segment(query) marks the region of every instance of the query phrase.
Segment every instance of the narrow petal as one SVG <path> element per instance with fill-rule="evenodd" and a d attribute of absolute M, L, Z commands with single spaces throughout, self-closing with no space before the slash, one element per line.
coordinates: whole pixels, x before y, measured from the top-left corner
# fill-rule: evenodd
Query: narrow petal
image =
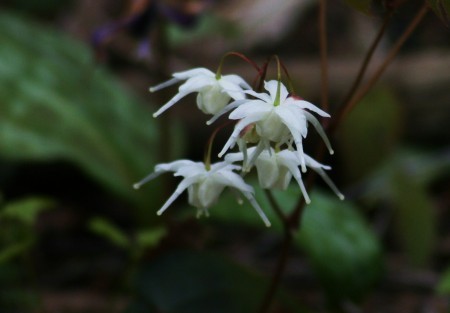
<path fill-rule="evenodd" d="M 307 109 L 311 111 L 315 112 L 320 115 L 324 117 L 330 117 L 330 115 L 326 112 L 322 110 L 313 104 L 307 101 L 303 100 L 298 100 L 291 97 L 290 96 L 287 100 L 286 98 L 286 104 L 289 105 L 293 105 L 301 109 Z"/>
<path fill-rule="evenodd" d="M 266 103 L 266 102 L 259 100 L 245 100 L 247 101 L 243 103 L 234 110 L 229 116 L 230 119 L 241 119 L 255 114 L 266 113 L 266 114 L 273 110 L 273 106 Z"/>
<path fill-rule="evenodd" d="M 340 200 L 344 200 L 345 198 L 345 197 L 339 190 L 329 177 L 322 168 L 313 168 L 313 170 L 317 172 L 327 184 L 339 198 Z"/>
<path fill-rule="evenodd" d="M 172 85 L 177 83 L 178 82 L 182 80 L 177 78 L 173 78 L 169 80 L 152 87 L 149 88 L 150 93 L 151 92 L 155 92 Z"/>
<path fill-rule="evenodd" d="M 181 195 L 183 191 L 193 184 L 198 180 L 198 176 L 194 178 L 186 178 L 181 181 L 174 192 L 165 203 L 157 212 L 157 215 L 161 215 L 177 198 Z"/>
<path fill-rule="evenodd" d="M 241 99 L 243 100 L 237 100 L 231 103 L 226 106 L 220 111 L 214 115 L 211 119 L 206 122 L 207 125 L 211 125 L 213 123 L 224 114 L 230 111 L 239 106 L 249 100 L 245 99 Z"/>
<path fill-rule="evenodd" d="M 245 90 L 244 92 L 254 97 L 272 105 L 273 105 L 273 101 L 269 94 L 265 93 L 258 93 L 252 90 Z"/>
<path fill-rule="evenodd" d="M 145 177 L 137 183 L 133 184 L 133 188 L 135 189 L 139 189 L 141 186 L 159 176 L 165 172 L 166 171 L 157 171 L 159 172 L 154 172 Z"/>
<path fill-rule="evenodd" d="M 255 114 L 254 116 L 250 116 L 239 121 L 236 125 L 233 132 L 226 143 L 225 144 L 223 148 L 217 156 L 222 157 L 225 152 L 231 147 L 234 145 L 242 130 L 247 126 L 261 119 L 263 115 L 261 114 Z"/>
<path fill-rule="evenodd" d="M 298 168 L 298 164 L 295 164 L 291 162 L 285 162 L 281 161 L 289 170 L 293 176 L 296 180 L 299 186 L 307 204 L 309 204 L 311 201 L 308 194 L 303 182 L 301 174 L 299 169 Z"/>
<path fill-rule="evenodd" d="M 187 91 L 182 93 L 180 92 L 178 93 L 170 100 L 160 108 L 153 114 L 153 117 L 157 117 L 168 109 L 181 99 L 187 95 L 193 92 L 194 91 Z"/>
<path fill-rule="evenodd" d="M 264 88 L 268 91 L 269 91 L 270 96 L 272 101 L 274 101 L 276 97 L 278 86 L 278 81 L 276 80 L 272 80 L 268 82 L 265 82 Z M 284 84 L 280 83 L 280 101 L 281 103 L 285 101 L 289 94 Z"/>
<path fill-rule="evenodd" d="M 237 75 L 232 74 L 230 75 L 225 75 L 221 77 L 220 81 L 226 81 L 232 83 L 241 87 L 245 89 L 252 89 L 250 85 L 241 77 Z"/>
<path fill-rule="evenodd" d="M 330 154 L 334 154 L 334 150 L 332 149 L 331 144 L 322 126 L 318 120 L 310 113 L 305 111 L 304 113 L 308 121 L 313 125 L 320 136 L 323 140 L 328 149 Z"/>
<path fill-rule="evenodd" d="M 263 221 L 266 227 L 270 227 L 271 225 L 271 224 L 267 217 L 257 202 L 252 193 L 243 193 L 244 196 L 248 199 L 251 204 Z"/>
<path fill-rule="evenodd" d="M 171 75 L 180 80 L 186 80 L 193 77 L 198 76 L 202 76 L 215 77 L 215 74 L 211 71 L 205 68 L 196 68 L 190 70 L 174 73 L 175 74 Z"/>

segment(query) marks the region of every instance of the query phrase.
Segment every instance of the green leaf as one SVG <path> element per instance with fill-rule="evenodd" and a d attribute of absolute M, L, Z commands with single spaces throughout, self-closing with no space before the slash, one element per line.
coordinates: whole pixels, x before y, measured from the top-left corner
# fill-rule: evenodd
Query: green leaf
<path fill-rule="evenodd" d="M 380 277 L 382 270 L 382 257 L 381 246 L 378 239 L 358 211 L 349 201 L 340 201 L 332 197 L 316 193 L 312 193 L 311 204 L 305 207 L 300 233 L 298 237 L 298 242 L 305 251 L 317 275 L 325 289 L 331 302 L 346 299 L 359 300 L 369 292 Z"/>
<path fill-rule="evenodd" d="M 130 246 L 129 240 L 125 233 L 118 228 L 114 225 L 105 219 L 101 217 L 93 217 L 89 222 L 89 229 L 99 235 L 110 241 L 112 243 L 119 247 L 126 248 Z"/>
<path fill-rule="evenodd" d="M 13 202 L 7 204 L 0 212 L 0 220 L 4 218 L 8 218 L 17 220 L 27 225 L 33 225 L 37 217 L 41 212 L 50 208 L 53 204 L 51 200 L 40 198 L 28 198 L 26 199 L 20 200 Z"/>
<path fill-rule="evenodd" d="M 437 287 L 437 290 L 438 294 L 448 296 L 450 296 L 450 266 L 443 274 L 439 283 Z"/>
<path fill-rule="evenodd" d="M 29 249 L 33 243 L 33 242 L 34 241 L 30 240 L 28 241 L 11 244 L 9 246 L 5 247 L 0 250 L 0 264 L 7 262 L 11 260 L 20 255 Z"/>
<path fill-rule="evenodd" d="M 152 199 L 159 197 L 154 187 L 145 193 L 137 193 L 131 186 L 151 169 L 154 163 L 152 149 L 158 136 L 158 130 L 149 110 L 142 105 L 125 90 L 113 77 L 93 61 L 90 50 L 82 44 L 64 35 L 13 15 L 2 12 L 0 16 L 0 80 L 0 94 L 2 101 L 0 108 L 0 156 L 11 159 L 43 161 L 61 159 L 75 163 L 93 178 L 119 196 L 143 207 Z"/>
<path fill-rule="evenodd" d="M 445 25 L 449 26 L 450 16 L 450 0 L 427 0 L 428 5 L 429 5 L 435 14 L 443 21 Z"/>
<path fill-rule="evenodd" d="M 370 291 L 381 275 L 382 269 L 382 257 L 381 244 L 369 226 L 358 212 L 357 208 L 347 200 L 341 201 L 334 195 L 330 196 L 320 192 L 311 192 L 311 204 L 307 205 L 304 211 L 301 228 L 295 239 L 297 245 L 304 250 L 313 268 L 315 275 L 319 278 L 331 301 L 346 299 L 358 300 Z M 223 221 L 237 226 L 244 225 L 262 228 L 266 231 L 275 231 L 281 233 L 281 225 L 277 217 L 273 212 L 264 194 L 257 189 L 256 197 L 272 224 L 272 228 L 266 229 L 253 208 L 248 204 L 238 205 L 233 197 L 223 197 L 215 208 L 211 208 L 211 219 Z M 292 210 L 300 194 L 297 185 L 293 185 L 284 192 L 274 192 L 278 203 L 282 205 L 281 209 L 287 212 Z"/>
<path fill-rule="evenodd" d="M 402 243 L 404 250 L 413 264 L 420 266 L 425 266 L 429 261 L 435 246 L 437 234 L 436 233 L 436 220 L 434 214 L 434 208 L 431 200 L 428 195 L 424 185 L 418 183 L 409 173 L 408 168 L 399 163 L 396 170 L 393 174 L 392 180 L 390 185 L 391 189 L 392 199 L 396 215 L 397 233 Z"/>
<path fill-rule="evenodd" d="M 240 313 L 255 312 L 261 301 L 268 284 L 262 277 L 247 269 L 228 260 L 220 255 L 190 251 L 179 250 L 169 252 L 155 259 L 150 263 L 146 264 L 136 276 L 136 292 L 138 296 L 137 302 L 149 304 L 150 312 L 154 311 L 155 306 L 158 312 L 177 313 Z M 289 304 L 290 312 L 304 312 L 291 302 Z M 142 306 L 140 310 L 130 311 L 142 312 Z"/>
<path fill-rule="evenodd" d="M 352 8 L 365 14 L 368 14 L 370 10 L 372 2 L 372 0 L 345 0 L 346 4 L 350 6 Z"/>
<path fill-rule="evenodd" d="M 137 232 L 136 237 L 136 242 L 139 249 L 151 248 L 157 245 L 162 238 L 167 234 L 167 232 L 166 228 L 162 227 L 156 227 L 154 228 L 141 230 Z"/>
<path fill-rule="evenodd" d="M 398 143 L 401 117 L 400 109 L 396 100 L 388 90 L 384 89 L 376 89 L 368 94 L 354 109 L 340 127 L 338 139 L 339 150 L 344 168 L 343 173 L 347 174 L 350 180 L 355 181 L 359 180 L 370 174 L 391 154 Z"/>

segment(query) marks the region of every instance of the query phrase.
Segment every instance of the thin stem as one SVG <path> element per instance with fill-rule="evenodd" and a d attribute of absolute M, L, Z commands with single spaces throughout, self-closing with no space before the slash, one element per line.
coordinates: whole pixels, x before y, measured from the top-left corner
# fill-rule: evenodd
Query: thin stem
<path fill-rule="evenodd" d="M 405 42 L 411 35 L 426 14 L 428 10 L 428 4 L 424 3 L 420 10 L 418 12 L 402 35 L 397 41 L 378 69 L 371 78 L 348 102 L 345 106 L 343 106 L 337 117 L 332 125 L 330 130 L 334 130 L 336 127 L 355 106 L 371 89 L 377 82 L 388 66 L 396 56 L 401 48 Z"/>
<path fill-rule="evenodd" d="M 290 221 L 281 209 L 272 194 L 269 190 L 265 190 L 265 193 L 271 205 L 275 212 L 283 223 L 284 235 L 283 237 L 281 251 L 277 261 L 276 267 L 268 288 L 264 296 L 260 307 L 259 308 L 258 313 L 264 313 L 269 312 L 270 308 L 272 304 L 280 284 L 282 275 L 286 267 L 293 239 L 293 234 L 290 230 Z"/>
<path fill-rule="evenodd" d="M 321 80 L 321 96 L 322 108 L 324 111 L 328 111 L 329 104 L 328 103 L 328 64 L 327 49 L 328 51 L 327 44 L 327 29 L 326 18 L 327 0 L 320 0 L 319 5 L 319 15 L 318 19 L 319 21 L 319 38 L 320 46 Z"/>
<path fill-rule="evenodd" d="M 355 93 L 360 84 L 370 62 L 373 56 L 375 51 L 379 44 L 390 22 L 392 15 L 392 11 L 390 11 L 385 15 L 383 23 L 369 49 L 362 63 L 356 78 L 353 83 L 351 87 L 345 97 L 340 107 L 344 106 L 348 103 Z"/>

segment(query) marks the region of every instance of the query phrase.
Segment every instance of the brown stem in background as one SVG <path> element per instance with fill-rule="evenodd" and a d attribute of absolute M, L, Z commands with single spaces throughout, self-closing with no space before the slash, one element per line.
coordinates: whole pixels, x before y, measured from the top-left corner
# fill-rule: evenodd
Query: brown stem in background
<path fill-rule="evenodd" d="M 321 99 L 322 109 L 327 112 L 329 107 L 328 100 L 328 70 L 327 41 L 326 18 L 327 0 L 320 0 L 319 5 L 319 14 L 318 18 L 319 24 L 319 41 L 320 45 L 321 75 Z"/>
<path fill-rule="evenodd" d="M 360 84 L 370 62 L 376 49 L 382 38 L 388 26 L 392 16 L 392 11 L 388 11 L 384 19 L 383 23 L 374 40 L 370 46 L 357 75 L 350 89 L 342 102 L 340 107 L 344 106 L 348 103 L 355 93 Z"/>
<path fill-rule="evenodd" d="M 330 131 L 335 131 L 336 128 L 350 110 L 362 99 L 378 80 L 387 67 L 398 53 L 400 49 L 415 29 L 427 12 L 428 8 L 426 2 L 413 19 L 408 27 L 396 43 L 384 61 L 369 81 L 355 95 L 355 92 L 360 84 L 375 50 L 384 34 L 391 17 L 391 12 L 386 16 L 382 27 L 377 35 L 366 56 L 359 72 L 348 94 L 335 122 L 330 125 Z M 263 313 L 269 312 L 279 286 L 289 255 L 289 251 L 292 244 L 294 231 L 297 231 L 301 225 L 301 218 L 305 205 L 304 196 L 299 200 L 293 212 L 288 217 L 283 213 L 270 192 L 265 192 L 269 200 L 275 211 L 282 221 L 283 225 L 284 235 L 280 254 L 268 289 L 258 312 Z M 326 46 L 325 12 L 326 8 L 326 0 L 320 0 L 319 25 L 321 47 L 322 97 L 322 106 L 324 110 L 328 109 L 328 82 Z M 310 191 L 317 175 L 314 173 L 310 173 L 307 178 L 306 189 Z M 323 159 L 325 149 L 323 144 L 320 144 L 316 153 L 315 158 L 319 161 Z"/>
<path fill-rule="evenodd" d="M 418 12 L 402 35 L 397 41 L 394 46 L 386 57 L 383 62 L 374 74 L 364 86 L 360 88 L 358 92 L 343 106 L 341 108 L 333 124 L 330 125 L 330 131 L 334 131 L 336 127 L 340 124 L 345 117 L 355 106 L 372 88 L 377 82 L 386 69 L 397 55 L 400 49 L 408 38 L 409 38 L 418 25 L 420 21 L 424 18 L 428 10 L 428 4 L 424 3 L 420 10 Z"/>

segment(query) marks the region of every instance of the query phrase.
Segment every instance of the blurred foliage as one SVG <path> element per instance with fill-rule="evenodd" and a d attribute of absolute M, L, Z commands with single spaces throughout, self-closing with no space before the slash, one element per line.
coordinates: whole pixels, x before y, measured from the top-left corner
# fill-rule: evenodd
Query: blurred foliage
<path fill-rule="evenodd" d="M 104 238 L 116 246 L 122 248 L 129 250 L 130 257 L 134 258 L 138 258 L 143 254 L 145 250 L 155 247 L 166 234 L 167 230 L 163 227 L 154 227 L 142 229 L 135 231 L 133 239 L 123 231 L 106 219 L 102 217 L 94 217 L 89 222 L 89 228 L 91 231 Z"/>
<path fill-rule="evenodd" d="M 381 276 L 383 266 L 381 246 L 377 238 L 359 213 L 355 206 L 348 201 L 341 201 L 337 198 L 321 192 L 312 192 L 311 197 L 311 203 L 305 209 L 300 230 L 295 237 L 296 245 L 305 252 L 314 270 L 315 275 L 319 278 L 331 302 L 346 299 L 358 300 L 370 291 Z M 211 218 L 232 224 L 249 225 L 257 227 L 264 227 L 263 223 L 257 218 L 256 212 L 247 204 L 241 206 L 237 204 L 235 199 L 229 196 L 221 200 L 217 207 L 211 210 Z M 287 191 L 274 193 L 278 203 L 282 204 L 282 209 L 288 211 L 292 209 L 300 195 L 297 185 L 293 184 Z M 257 189 L 257 200 L 264 209 L 273 225 L 271 229 L 281 233 L 282 229 L 278 218 L 270 208 L 269 202 L 261 191 Z"/>
<path fill-rule="evenodd" d="M 135 301 L 126 312 L 129 313 L 150 312 L 187 313 L 226 313 L 255 312 L 268 285 L 268 281 L 253 271 L 234 263 L 220 255 L 209 253 L 184 250 L 173 250 L 156 258 L 152 262 L 144 265 L 136 276 L 136 291 L 137 297 Z M 297 313 L 304 312 L 303 309 L 294 304 L 293 299 L 281 290 L 278 298 L 284 307 L 288 307 L 290 312 Z"/>
<path fill-rule="evenodd" d="M 345 0 L 346 3 L 352 8 L 356 10 L 365 14 L 368 14 L 370 10 L 373 0 Z"/>
<path fill-rule="evenodd" d="M 62 34 L 47 29 L 27 20 L 3 12 L 0 16 L 0 60 L 0 95 L 3 103 L 0 107 L 0 153 L 2 157 L 20 160 L 52 160 L 61 159 L 73 162 L 116 195 L 133 203 L 145 211 L 150 199 L 159 197 L 151 188 L 145 193 L 138 193 L 131 188 L 132 184 L 148 172 L 154 162 L 155 154 L 148 152 L 155 144 L 158 134 L 156 124 L 149 111 L 141 105 L 108 73 L 94 62 L 89 51 L 86 47 Z"/>
<path fill-rule="evenodd" d="M 30 280 L 31 274 L 26 271 L 20 266 L 29 262 L 30 252 L 39 239 L 35 229 L 35 225 L 39 214 L 53 206 L 52 202 L 47 199 L 37 198 L 26 198 L 5 204 L 0 210 L 0 307 L 1 311 L 7 310 L 7 312 L 20 312 L 36 307 L 38 300 L 37 296 L 33 290 L 25 283 Z"/>
<path fill-rule="evenodd" d="M 411 263 L 417 266 L 423 266 L 428 265 L 436 244 L 437 234 L 437 224 L 435 206 L 429 194 L 428 189 L 431 183 L 450 173 L 450 159 L 447 151 L 442 152 L 428 153 L 402 149 L 399 148 L 391 157 L 387 158 L 379 169 L 370 175 L 365 183 L 365 198 L 371 201 L 381 201 L 385 204 L 388 204 L 393 211 L 394 225 L 398 238 Z"/>
<path fill-rule="evenodd" d="M 217 36 L 219 35 L 225 38 L 230 38 L 237 37 L 239 33 L 237 26 L 233 23 L 229 22 L 211 14 L 205 14 L 200 19 L 195 28 L 185 29 L 174 24 L 168 24 L 167 32 L 167 36 L 170 46 L 175 47 L 179 45 L 187 44 L 205 37 L 212 36 Z"/>
<path fill-rule="evenodd" d="M 73 0 L 60 1 L 58 0 L 3 0 L 3 2 L 12 8 L 16 10 L 24 11 L 35 15 L 46 16 L 50 16 L 62 11 L 62 10 L 67 8 L 73 4 Z"/>
<path fill-rule="evenodd" d="M 402 120 L 401 112 L 398 104 L 395 98 L 388 89 L 375 89 L 366 96 L 350 113 L 340 126 L 338 133 L 339 154 L 346 178 L 353 182 L 361 179 L 365 177 L 380 166 L 383 161 L 388 158 L 398 143 Z"/>
<path fill-rule="evenodd" d="M 439 283 L 437 287 L 437 292 L 441 295 L 450 296 L 450 266 L 443 274 Z"/>
<path fill-rule="evenodd" d="M 427 0 L 428 5 L 429 5 L 435 14 L 448 26 L 449 26 L 450 18 L 449 20 L 450 14 L 450 0 Z"/>
<path fill-rule="evenodd" d="M 38 216 L 43 210 L 47 210 L 52 206 L 52 202 L 46 199 L 36 198 L 29 198 L 25 199 L 19 200 L 6 204 L 0 211 L 0 264 L 7 262 L 27 252 L 35 242 L 37 238 L 34 229 L 34 225 Z"/>

